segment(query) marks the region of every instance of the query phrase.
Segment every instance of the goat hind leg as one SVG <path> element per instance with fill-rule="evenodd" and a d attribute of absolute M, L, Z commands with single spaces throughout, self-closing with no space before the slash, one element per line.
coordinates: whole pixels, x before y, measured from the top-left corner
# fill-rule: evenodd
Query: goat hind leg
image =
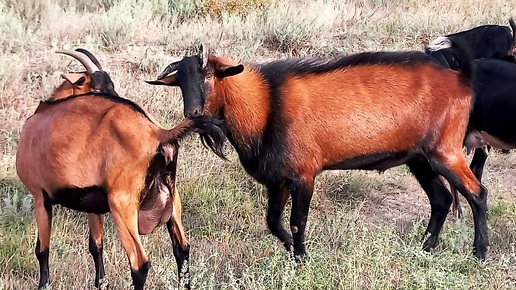
<path fill-rule="evenodd" d="M 189 257 L 190 247 L 183 228 L 181 215 L 181 204 L 180 197 L 176 189 L 173 199 L 173 209 L 171 218 L 166 223 L 168 232 L 172 241 L 173 251 L 175 259 L 177 264 L 179 281 L 178 280 L 179 288 L 181 290 L 184 284 L 185 289 L 190 289 L 189 262 Z"/>
<path fill-rule="evenodd" d="M 473 158 L 470 164 L 470 168 L 473 173 L 480 183 L 482 178 L 483 173 L 483 169 L 487 158 L 486 152 L 481 148 L 475 149 Z M 462 218 L 462 208 L 459 201 L 458 192 L 452 185 L 451 187 L 452 195 L 454 199 L 452 205 L 453 205 L 452 210 L 454 214 L 455 214 L 457 218 Z M 488 146 L 487 151 L 491 148 Z"/>
<path fill-rule="evenodd" d="M 435 173 L 426 160 L 411 160 L 408 164 L 410 169 L 424 190 L 428 197 L 431 205 L 431 216 L 424 236 L 427 239 L 423 241 L 423 249 L 427 251 L 431 250 L 437 246 L 438 242 L 438 237 L 444 223 L 450 207 L 451 202 L 451 196 L 441 178 Z"/>
<path fill-rule="evenodd" d="M 475 228 L 473 251 L 474 256 L 484 261 L 489 243 L 488 238 L 487 215 L 487 190 L 478 180 L 470 169 L 461 150 L 455 152 L 448 150 L 446 154 L 437 154 L 429 159 L 434 169 L 440 174 L 444 176 L 450 183 L 454 187 L 466 198 L 472 210 Z"/>
<path fill-rule="evenodd" d="M 138 224 L 138 199 L 134 200 L 130 197 L 126 196 L 121 196 L 124 194 L 115 194 L 108 194 L 108 198 L 111 214 L 120 239 L 129 259 L 131 270 L 131 275 L 134 287 L 135 290 L 142 290 L 146 281 L 148 272 L 150 268 L 150 263 L 142 247 L 139 235 Z M 121 205 L 120 200 L 127 201 Z"/>
<path fill-rule="evenodd" d="M 269 229 L 273 235 L 280 239 L 280 240 L 284 245 L 287 251 L 293 251 L 293 240 L 291 235 L 286 231 L 282 225 L 281 220 L 281 216 L 284 210 L 286 202 L 289 196 L 289 191 L 287 187 L 283 186 L 284 187 L 267 187 L 268 193 L 267 226 L 268 224 Z"/>
<path fill-rule="evenodd" d="M 450 184 L 450 188 L 452 197 L 452 212 L 454 216 L 458 219 L 462 218 L 462 208 L 460 204 L 459 198 L 458 191 L 456 188 L 451 185 Z"/>
<path fill-rule="evenodd" d="M 90 230 L 89 237 L 89 251 L 93 258 L 95 266 L 95 287 L 100 288 L 100 281 L 104 278 L 105 274 L 103 259 L 103 240 L 104 232 L 103 228 L 104 222 L 104 215 L 94 214 L 89 213 L 87 217 Z"/>
<path fill-rule="evenodd" d="M 52 205 L 47 193 L 43 189 L 43 194 L 38 196 L 34 195 L 34 203 L 35 217 L 37 225 L 37 238 L 35 250 L 35 254 L 39 262 L 40 274 L 40 278 L 38 288 L 43 289 L 46 285 L 50 283 L 49 272 L 49 248 L 51 231 L 52 211 Z"/>

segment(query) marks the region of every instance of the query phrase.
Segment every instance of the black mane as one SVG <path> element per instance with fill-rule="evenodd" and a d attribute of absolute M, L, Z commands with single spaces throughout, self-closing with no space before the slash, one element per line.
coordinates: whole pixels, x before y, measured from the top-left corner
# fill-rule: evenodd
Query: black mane
<path fill-rule="evenodd" d="M 411 66 L 422 63 L 437 63 L 436 60 L 422 52 L 416 51 L 409 51 L 405 52 L 366 52 L 347 56 L 343 56 L 336 58 L 297 58 L 275 61 L 267 63 L 255 65 L 254 68 L 259 72 L 267 79 L 271 79 L 287 75 L 296 75 L 321 74 L 354 66 L 381 65 Z"/>

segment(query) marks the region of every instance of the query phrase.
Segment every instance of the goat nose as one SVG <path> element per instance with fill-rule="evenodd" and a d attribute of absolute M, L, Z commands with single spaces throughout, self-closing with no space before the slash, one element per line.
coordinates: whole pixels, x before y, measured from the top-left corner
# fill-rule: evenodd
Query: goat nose
<path fill-rule="evenodd" d="M 185 115 L 187 116 L 185 117 L 196 117 L 200 115 L 201 115 L 201 110 L 199 108 L 195 108 L 192 112 L 192 110 L 187 112 Z"/>

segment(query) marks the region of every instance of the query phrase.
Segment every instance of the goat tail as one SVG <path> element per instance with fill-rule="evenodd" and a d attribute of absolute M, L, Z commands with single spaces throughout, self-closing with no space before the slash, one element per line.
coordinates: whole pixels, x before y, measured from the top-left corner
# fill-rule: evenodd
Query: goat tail
<path fill-rule="evenodd" d="M 194 132 L 199 133 L 204 146 L 210 149 L 222 159 L 227 160 L 223 152 L 223 148 L 226 138 L 226 132 L 223 119 L 221 120 L 205 115 L 182 119 L 174 128 L 164 131 L 160 137 L 160 142 L 165 143 L 176 143 L 190 134 Z"/>

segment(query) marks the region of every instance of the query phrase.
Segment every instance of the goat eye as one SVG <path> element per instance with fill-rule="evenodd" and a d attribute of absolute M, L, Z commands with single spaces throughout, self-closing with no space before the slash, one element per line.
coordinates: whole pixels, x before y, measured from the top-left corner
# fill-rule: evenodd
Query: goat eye
<path fill-rule="evenodd" d="M 212 73 L 210 72 L 206 74 L 205 79 L 207 80 L 211 80 L 213 77 Z"/>

